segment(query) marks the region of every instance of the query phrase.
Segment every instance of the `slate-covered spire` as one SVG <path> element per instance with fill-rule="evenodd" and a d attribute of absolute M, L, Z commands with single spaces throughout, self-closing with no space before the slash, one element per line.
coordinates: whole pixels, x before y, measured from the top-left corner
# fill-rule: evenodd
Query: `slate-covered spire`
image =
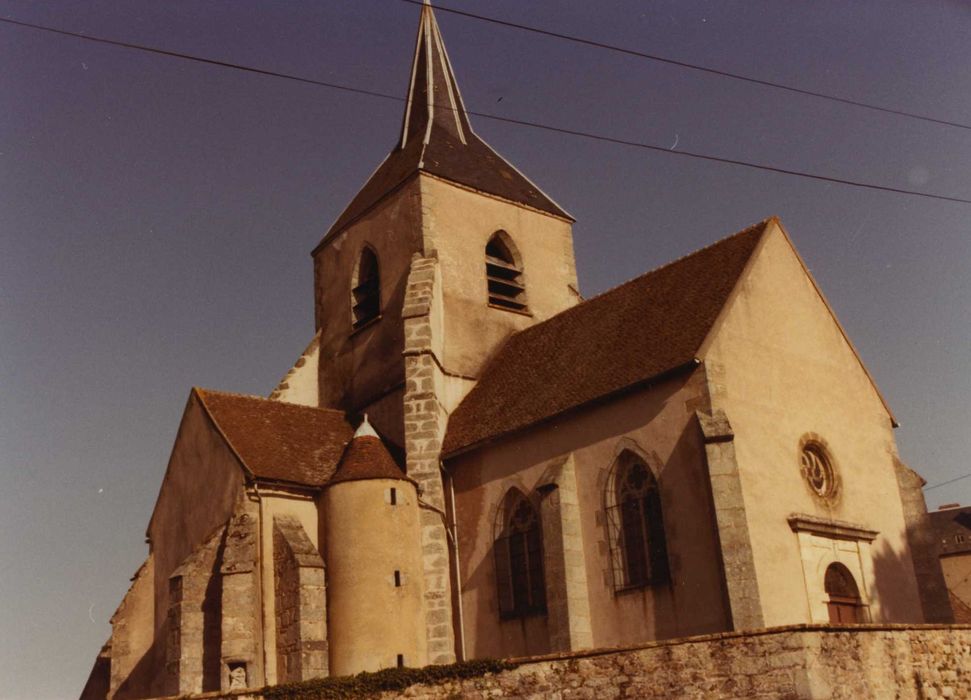
<path fill-rule="evenodd" d="M 420 139 L 427 145 L 432 139 L 433 130 L 442 130 L 462 144 L 467 145 L 466 135 L 471 133 L 471 128 L 437 22 L 429 2 L 425 0 L 422 9 L 399 147 L 403 150 L 410 139 Z"/>
<path fill-rule="evenodd" d="M 573 219 L 526 177 L 506 161 L 473 132 L 430 2 L 425 0 L 421 13 L 405 111 L 399 140 L 395 147 L 330 229 L 325 239 L 347 227 L 416 172 L 420 171 L 566 219 Z"/>

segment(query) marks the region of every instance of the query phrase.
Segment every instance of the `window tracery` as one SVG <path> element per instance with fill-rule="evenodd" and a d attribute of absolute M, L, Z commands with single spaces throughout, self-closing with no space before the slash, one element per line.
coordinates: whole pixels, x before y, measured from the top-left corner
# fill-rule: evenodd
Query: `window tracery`
<path fill-rule="evenodd" d="M 665 583 L 670 580 L 659 486 L 653 474 L 644 461 L 625 451 L 618 460 L 614 470 L 612 483 L 608 483 L 607 512 L 611 543 L 611 560 L 615 590 L 623 590 Z"/>

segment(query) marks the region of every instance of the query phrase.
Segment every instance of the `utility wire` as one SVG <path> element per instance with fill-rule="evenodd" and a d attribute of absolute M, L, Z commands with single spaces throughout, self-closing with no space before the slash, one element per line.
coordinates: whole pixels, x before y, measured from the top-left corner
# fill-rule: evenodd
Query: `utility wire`
<path fill-rule="evenodd" d="M 620 145 L 665 153 L 671 155 L 715 162 L 855 187 L 944 201 L 971 204 L 971 199 L 910 190 L 761 164 L 752 162 L 669 148 L 648 143 L 617 138 L 589 132 L 558 127 L 540 123 L 467 110 L 468 114 L 490 120 Z M 8 24 L 100 43 L 237 70 L 358 94 L 405 103 L 405 98 L 390 94 L 273 71 L 136 44 L 98 37 L 0 17 L 0 23 Z"/>
<path fill-rule="evenodd" d="M 925 486 L 923 490 L 926 491 L 931 490 L 954 483 L 961 480 L 971 477 L 971 473 L 929 486 Z"/>
<path fill-rule="evenodd" d="M 660 56 L 580 37 L 482 15 L 458 9 L 435 5 L 435 11 L 449 13 L 481 21 L 610 51 L 728 78 L 795 93 L 904 117 L 967 130 L 971 130 L 971 125 L 871 104 L 860 101 L 774 82 Z M 422 0 L 399 0 L 406 3 L 420 6 L 424 4 Z"/>

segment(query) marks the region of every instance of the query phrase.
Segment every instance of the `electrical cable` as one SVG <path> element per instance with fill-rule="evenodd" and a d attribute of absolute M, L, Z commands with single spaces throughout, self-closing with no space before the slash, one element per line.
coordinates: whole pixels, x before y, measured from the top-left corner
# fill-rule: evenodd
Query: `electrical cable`
<path fill-rule="evenodd" d="M 670 148 L 653 144 L 607 136 L 599 134 L 491 114 L 466 110 L 467 114 L 485 119 L 625 146 L 660 152 L 665 154 L 703 160 L 848 186 L 943 201 L 971 204 L 971 199 L 910 190 L 832 176 L 823 175 L 736 159 Z M 73 32 L 1 17 L 0 22 L 8 24 L 104 44 L 202 63 L 277 78 L 373 97 L 405 103 L 405 98 L 380 92 L 329 82 L 173 51 Z"/>
<path fill-rule="evenodd" d="M 971 125 L 886 107 L 766 80 L 656 55 L 577 36 L 566 34 L 443 6 L 437 4 L 434 11 L 449 13 L 468 18 L 571 42 L 688 69 L 803 95 L 827 100 L 904 117 L 967 130 L 971 130 Z M 399 0 L 406 3 L 420 6 L 424 4 L 422 0 Z"/>

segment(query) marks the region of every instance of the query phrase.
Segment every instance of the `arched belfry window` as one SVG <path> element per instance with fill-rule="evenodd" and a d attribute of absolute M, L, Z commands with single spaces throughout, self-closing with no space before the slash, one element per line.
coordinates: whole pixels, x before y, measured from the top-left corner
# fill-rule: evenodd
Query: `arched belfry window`
<path fill-rule="evenodd" d="M 624 451 L 617 460 L 608 487 L 606 511 L 610 531 L 611 559 L 615 589 L 620 590 L 666 583 L 669 579 L 668 561 L 659 487 L 653 473 L 644 461 L 629 451 Z"/>
<path fill-rule="evenodd" d="M 829 565 L 825 572 L 824 583 L 825 591 L 828 596 L 827 604 L 830 622 L 838 624 L 849 624 L 863 622 L 863 606 L 857 585 L 850 571 L 842 564 L 837 562 Z"/>
<path fill-rule="evenodd" d="M 511 239 L 505 231 L 497 231 L 490 239 L 486 247 L 486 272 L 489 304 L 496 307 L 517 311 L 527 311 L 527 305 L 522 266 L 519 256 Z"/>
<path fill-rule="evenodd" d="M 527 497 L 520 491 L 514 488 L 508 491 L 497 514 L 494 549 L 500 617 L 518 617 L 545 612 L 546 608 L 543 563 L 541 526 L 537 511 Z"/>
<path fill-rule="evenodd" d="M 353 328 L 358 328 L 377 318 L 380 312 L 380 274 L 377 256 L 370 247 L 363 247 L 354 279 L 352 294 Z"/>

